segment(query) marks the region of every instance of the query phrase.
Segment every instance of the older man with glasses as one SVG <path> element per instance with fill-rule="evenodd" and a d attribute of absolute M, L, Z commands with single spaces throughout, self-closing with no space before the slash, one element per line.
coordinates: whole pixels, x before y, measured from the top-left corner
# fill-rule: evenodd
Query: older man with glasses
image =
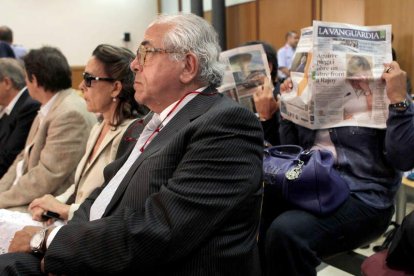
<path fill-rule="evenodd" d="M 189 15 L 161 16 L 149 26 L 131 68 L 136 74 L 134 86 L 136 101 L 149 107 L 153 111 L 140 124 L 142 132 L 135 146 L 130 153 L 108 165 L 105 169 L 106 182 L 104 188 L 96 190 L 80 208 L 68 225 L 50 229 L 26 228 L 18 234 L 17 240 L 26 242 L 12 245 L 18 253 L 0 255 L 0 271 L 4 273 L 37 275 L 42 272 L 72 275 L 100 275 L 104 274 L 123 275 L 261 275 L 256 242 L 261 201 L 262 152 L 263 136 L 260 124 L 254 114 L 215 90 L 222 80 L 223 66 L 218 62 L 219 50 L 217 35 L 209 24 L 200 17 Z M 21 253 L 35 251 L 37 255 Z"/>

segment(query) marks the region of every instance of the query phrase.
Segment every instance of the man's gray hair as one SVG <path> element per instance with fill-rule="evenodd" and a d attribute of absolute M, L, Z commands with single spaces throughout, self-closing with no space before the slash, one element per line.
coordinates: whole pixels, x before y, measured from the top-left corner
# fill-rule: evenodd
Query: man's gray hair
<path fill-rule="evenodd" d="M 23 66 L 16 59 L 10 58 L 0 58 L 0 81 L 1 81 L 6 77 L 8 77 L 11 81 L 15 89 L 20 90 L 26 85 L 25 80 L 25 72 Z"/>
<path fill-rule="evenodd" d="M 193 14 L 178 14 L 174 15 L 159 15 L 157 19 L 151 23 L 151 25 L 162 24 L 172 25 L 172 29 L 166 33 L 163 39 L 164 48 L 178 52 L 169 55 L 178 60 L 183 58 L 185 53 L 190 52 L 194 53 L 198 59 L 200 68 L 199 66 L 198 80 L 202 82 L 207 83 L 216 87 L 221 84 L 225 66 L 219 61 L 219 55 L 221 51 L 218 41 L 218 35 L 212 26 L 202 18 Z"/>

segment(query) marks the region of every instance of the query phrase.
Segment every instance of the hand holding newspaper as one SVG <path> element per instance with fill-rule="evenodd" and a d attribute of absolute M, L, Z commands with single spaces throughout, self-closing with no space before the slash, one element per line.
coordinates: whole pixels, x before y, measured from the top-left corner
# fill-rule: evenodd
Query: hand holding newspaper
<path fill-rule="evenodd" d="M 388 100 L 385 90 L 385 85 L 381 78 L 384 68 L 384 63 L 391 62 L 391 25 L 365 27 L 347 24 L 314 21 L 313 26 L 301 29 L 301 37 L 294 58 L 291 69 L 291 76 L 293 87 L 289 93 L 282 94 L 280 111 L 283 117 L 305 127 L 312 129 L 320 129 L 345 126 L 359 126 L 375 128 L 385 128 L 388 115 Z"/>
<path fill-rule="evenodd" d="M 222 52 L 220 55 L 220 60 L 226 64 L 226 71 L 224 76 L 222 85 L 218 89 L 218 91 L 234 99 L 250 110 L 256 113 L 255 103 L 254 105 L 253 95 L 258 86 L 264 85 L 266 78 L 270 80 L 270 72 L 266 55 L 262 45 L 258 44 L 256 45 L 244 46 Z M 268 84 L 273 92 L 273 85 L 271 81 Z"/>

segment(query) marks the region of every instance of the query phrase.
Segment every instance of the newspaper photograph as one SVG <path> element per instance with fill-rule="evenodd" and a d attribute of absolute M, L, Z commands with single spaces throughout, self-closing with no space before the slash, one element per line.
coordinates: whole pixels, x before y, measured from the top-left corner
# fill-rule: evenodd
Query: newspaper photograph
<path fill-rule="evenodd" d="M 259 44 L 240 47 L 225 51 L 220 54 L 220 60 L 226 64 L 226 70 L 222 84 L 218 89 L 218 91 L 232 98 L 256 114 L 253 98 L 253 94 L 258 86 L 263 85 L 265 76 L 270 79 L 270 72 L 265 52 L 262 45 Z"/>
<path fill-rule="evenodd" d="M 283 117 L 310 129 L 320 129 L 345 126 L 358 126 L 376 128 L 385 128 L 389 102 L 385 90 L 385 83 L 380 79 L 384 69 L 384 63 L 392 62 L 391 43 L 391 25 L 373 26 L 368 27 L 348 24 L 314 21 L 312 27 L 303 28 L 291 67 L 291 76 L 293 87 L 291 92 L 281 94 L 281 113 Z"/>

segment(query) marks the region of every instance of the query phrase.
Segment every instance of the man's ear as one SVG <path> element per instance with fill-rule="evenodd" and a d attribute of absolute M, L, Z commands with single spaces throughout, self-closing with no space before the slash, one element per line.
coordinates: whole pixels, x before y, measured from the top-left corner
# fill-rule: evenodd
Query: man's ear
<path fill-rule="evenodd" d="M 9 90 L 12 86 L 13 88 L 13 84 L 10 78 L 8 77 L 4 77 L 2 81 L 0 82 L 3 82 L 7 90 Z"/>
<path fill-rule="evenodd" d="M 184 67 L 181 74 L 180 75 L 180 81 L 183 83 L 187 84 L 191 82 L 195 79 L 198 74 L 199 66 L 199 62 L 196 56 L 192 53 L 187 53 L 183 61 L 183 65 Z"/>
<path fill-rule="evenodd" d="M 38 84 L 36 76 L 33 74 L 31 75 L 32 79 L 30 82 L 35 86 L 38 87 Z"/>

